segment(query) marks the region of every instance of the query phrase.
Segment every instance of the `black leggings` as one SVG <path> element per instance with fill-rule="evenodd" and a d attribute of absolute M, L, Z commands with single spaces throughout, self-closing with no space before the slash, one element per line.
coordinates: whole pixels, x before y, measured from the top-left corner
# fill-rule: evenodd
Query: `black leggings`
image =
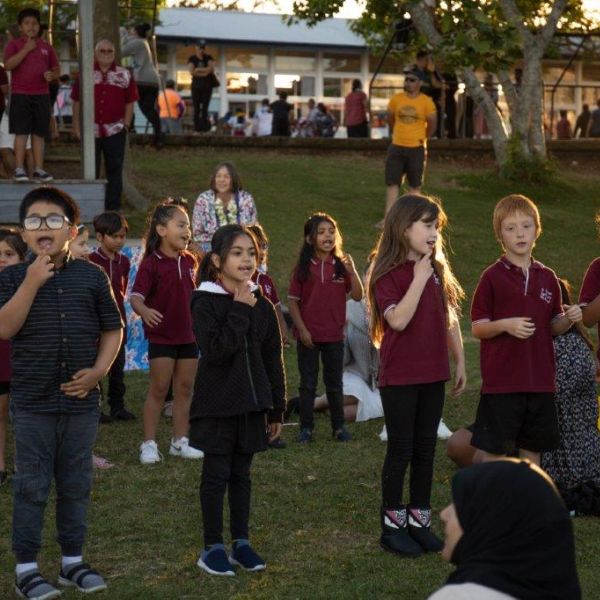
<path fill-rule="evenodd" d="M 230 515 L 231 540 L 248 539 L 248 530 L 251 489 L 250 471 L 253 454 L 236 453 L 230 454 L 217 454 L 205 453 L 200 488 L 200 496 L 203 522 L 205 547 L 218 543 L 223 543 L 223 508 L 225 492 L 227 487 Z"/>
<path fill-rule="evenodd" d="M 160 136 L 161 131 L 161 127 L 159 115 L 156 109 L 156 105 L 158 97 L 158 87 L 141 84 L 137 84 L 138 92 L 139 96 L 138 103 L 140 109 L 152 126 L 154 131 L 154 135 L 156 139 Z"/>
<path fill-rule="evenodd" d="M 396 509 L 401 506 L 406 469 L 410 462 L 410 487 L 409 500 L 411 506 L 419 508 L 430 508 L 430 501 L 433 472 L 433 467 L 438 425 L 442 415 L 444 396 L 444 381 L 424 384 L 382 387 L 380 390 L 388 438 L 386 454 L 382 472 L 382 492 L 384 509 Z"/>

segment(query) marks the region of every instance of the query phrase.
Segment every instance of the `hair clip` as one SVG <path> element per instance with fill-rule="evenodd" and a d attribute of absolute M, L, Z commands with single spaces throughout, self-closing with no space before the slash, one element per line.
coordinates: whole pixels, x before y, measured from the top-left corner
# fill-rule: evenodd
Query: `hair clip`
<path fill-rule="evenodd" d="M 169 197 L 165 200 L 164 205 L 182 206 L 187 207 L 188 203 L 187 199 L 183 197 Z"/>

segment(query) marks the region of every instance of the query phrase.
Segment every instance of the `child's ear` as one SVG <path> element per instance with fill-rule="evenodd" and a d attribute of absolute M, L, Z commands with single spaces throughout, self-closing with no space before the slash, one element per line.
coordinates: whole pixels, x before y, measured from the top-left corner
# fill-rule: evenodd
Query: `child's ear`
<path fill-rule="evenodd" d="M 166 228 L 165 226 L 161 224 L 157 224 L 156 227 L 157 235 L 158 233 L 159 237 L 164 237 L 166 234 Z"/>
<path fill-rule="evenodd" d="M 101 243 L 102 243 L 103 239 L 103 235 L 102 234 L 97 232 L 95 235 L 97 241 Z"/>
<path fill-rule="evenodd" d="M 308 234 L 305 238 L 305 242 L 309 245 L 313 245 L 309 235 Z"/>
<path fill-rule="evenodd" d="M 217 253 L 212 253 L 210 260 L 213 266 L 218 270 L 220 269 L 221 262 L 220 257 Z"/>
<path fill-rule="evenodd" d="M 78 230 L 77 226 L 70 226 L 69 229 L 69 240 L 70 242 L 74 240 L 77 236 L 78 234 Z"/>

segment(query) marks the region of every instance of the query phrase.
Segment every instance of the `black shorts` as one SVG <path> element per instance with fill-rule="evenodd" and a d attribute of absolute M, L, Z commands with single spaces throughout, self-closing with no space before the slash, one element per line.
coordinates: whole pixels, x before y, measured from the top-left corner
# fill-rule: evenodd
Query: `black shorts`
<path fill-rule="evenodd" d="M 557 413 L 554 393 L 538 393 L 481 394 L 471 444 L 475 447 L 490 453 L 500 455 L 511 454 L 517 449 L 539 452 L 554 450 L 560 443 Z"/>
<path fill-rule="evenodd" d="M 49 134 L 51 110 L 50 100 L 48 95 L 35 95 L 13 94 L 10 99 L 9 116 L 9 133 L 17 135 L 34 135 L 39 137 L 46 138 Z"/>
<path fill-rule="evenodd" d="M 0 381 L 0 396 L 7 394 L 9 394 L 10 390 L 10 382 L 6 381 Z"/>
<path fill-rule="evenodd" d="M 148 359 L 150 360 L 158 358 L 170 358 L 174 360 L 189 359 L 198 359 L 198 348 L 195 343 L 174 345 L 158 344 L 150 342 L 148 345 Z"/>
<path fill-rule="evenodd" d="M 247 414 L 225 417 L 208 417 L 196 419 L 190 422 L 190 431 L 189 436 L 190 444 L 208 454 L 229 455 L 236 453 L 243 454 L 253 454 L 257 452 L 265 451 L 268 447 L 267 421 L 265 413 L 247 413 Z"/>
<path fill-rule="evenodd" d="M 398 146 L 391 144 L 388 149 L 385 167 L 385 181 L 386 185 L 400 185 L 405 175 L 411 188 L 419 188 L 422 184 L 426 161 L 426 151 L 424 146 L 416 147 L 408 147 Z"/>

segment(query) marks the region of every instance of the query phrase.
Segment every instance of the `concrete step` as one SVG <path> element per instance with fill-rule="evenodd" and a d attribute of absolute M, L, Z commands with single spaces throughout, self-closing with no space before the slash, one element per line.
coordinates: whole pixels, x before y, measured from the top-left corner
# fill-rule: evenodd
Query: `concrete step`
<path fill-rule="evenodd" d="M 79 205 L 81 213 L 81 221 L 85 223 L 91 223 L 94 216 L 104 211 L 104 201 L 106 181 L 102 180 L 91 181 L 72 179 L 66 180 L 56 180 L 49 184 L 63 190 L 73 197 Z M 36 182 L 21 183 L 5 180 L 0 180 L 0 224 L 17 224 L 19 207 L 24 196 L 33 189 L 37 188 L 40 184 Z"/>

